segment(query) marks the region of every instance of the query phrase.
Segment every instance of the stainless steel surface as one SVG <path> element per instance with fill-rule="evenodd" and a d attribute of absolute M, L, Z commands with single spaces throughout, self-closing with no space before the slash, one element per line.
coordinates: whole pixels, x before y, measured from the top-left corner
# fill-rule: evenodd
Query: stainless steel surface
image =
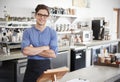
<path fill-rule="evenodd" d="M 58 52 L 57 57 L 52 59 L 51 60 L 51 68 L 55 68 L 64 67 L 64 66 L 68 67 L 68 59 L 69 51 L 67 49 L 66 51 L 62 51 Z"/>
<path fill-rule="evenodd" d="M 7 53 L 4 55 L 0 55 L 0 61 L 10 60 L 15 59 L 21 58 L 25 58 L 27 56 L 25 56 L 20 52 L 22 51 L 18 51 L 16 52 Z"/>

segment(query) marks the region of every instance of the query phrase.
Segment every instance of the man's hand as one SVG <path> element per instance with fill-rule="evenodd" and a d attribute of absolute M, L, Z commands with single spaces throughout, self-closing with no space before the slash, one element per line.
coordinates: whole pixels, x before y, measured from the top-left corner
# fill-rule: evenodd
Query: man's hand
<path fill-rule="evenodd" d="M 50 50 L 45 50 L 39 54 L 41 56 L 51 58 L 56 58 L 55 52 L 53 50 L 49 49 Z"/>
<path fill-rule="evenodd" d="M 49 46 L 36 47 L 32 46 L 34 45 L 30 45 L 28 46 L 23 49 L 23 54 L 26 55 L 36 55 L 41 53 L 45 50 L 49 50 L 50 49 Z"/>

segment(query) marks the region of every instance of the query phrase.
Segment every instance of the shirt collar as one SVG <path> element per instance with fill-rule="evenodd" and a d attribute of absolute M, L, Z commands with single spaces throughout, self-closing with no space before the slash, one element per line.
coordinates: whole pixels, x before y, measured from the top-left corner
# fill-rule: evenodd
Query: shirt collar
<path fill-rule="evenodd" d="M 35 26 L 31 27 L 36 30 L 42 32 L 35 27 Z M 48 28 L 47 25 L 43 31 L 43 32 Z"/>

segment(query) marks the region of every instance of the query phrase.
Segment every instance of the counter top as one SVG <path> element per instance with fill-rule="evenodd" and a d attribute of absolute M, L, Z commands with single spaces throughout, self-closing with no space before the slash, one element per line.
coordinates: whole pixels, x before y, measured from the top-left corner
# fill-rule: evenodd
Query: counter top
<path fill-rule="evenodd" d="M 0 56 L 0 61 L 3 61 L 15 59 L 24 58 L 28 56 L 24 56 L 21 52 L 22 51 L 15 51 L 13 52 L 2 54 Z M 59 48 L 59 51 L 65 50 L 69 50 L 70 47 L 61 47 L 63 48 Z"/>
<path fill-rule="evenodd" d="M 86 49 L 88 47 L 84 46 L 70 46 L 70 49 L 79 50 Z"/>
<path fill-rule="evenodd" d="M 2 55 L 0 55 L 0 61 L 10 60 L 14 59 L 25 58 L 27 56 L 25 56 L 20 52 L 22 51 L 15 51 L 17 52 L 13 52 Z"/>
<path fill-rule="evenodd" d="M 80 78 L 89 80 L 91 82 L 113 82 L 119 78 L 120 80 L 120 68 L 111 67 L 103 66 L 91 66 L 89 67 L 84 68 L 71 72 L 70 72 L 64 75 L 62 79 L 60 79 L 60 82 L 65 82 L 73 79 Z"/>
<path fill-rule="evenodd" d="M 87 46 L 87 47 L 99 45 L 112 43 L 113 42 L 119 42 L 120 40 L 118 39 L 116 40 L 94 40 L 90 42 L 88 42 L 76 43 L 75 46 Z"/>
<path fill-rule="evenodd" d="M 104 44 L 108 44 L 114 42 L 119 42 L 120 40 L 119 39 L 117 40 L 94 40 L 91 42 L 85 42 L 77 44 L 74 45 L 76 46 L 64 47 L 59 48 L 59 51 L 65 50 L 69 50 L 70 48 L 73 49 L 71 48 L 76 49 L 85 49 L 86 47 L 84 46 L 90 47 L 91 46 L 95 46 Z M 13 59 L 23 58 L 27 57 L 25 56 L 20 52 L 22 51 L 17 51 L 9 53 L 8 53 L 4 55 L 0 55 L 0 61 L 10 60 Z"/>

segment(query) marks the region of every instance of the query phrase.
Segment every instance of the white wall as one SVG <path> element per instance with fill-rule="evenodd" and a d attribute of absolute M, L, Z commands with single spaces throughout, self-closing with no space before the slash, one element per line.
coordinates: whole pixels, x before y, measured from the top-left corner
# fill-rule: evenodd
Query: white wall
<path fill-rule="evenodd" d="M 7 8 L 8 14 L 12 15 L 10 16 L 15 16 L 20 17 L 18 16 L 22 17 L 25 16 L 30 17 L 31 16 L 31 12 L 34 11 L 34 7 L 35 8 L 37 4 L 42 4 L 42 3 L 47 5 L 51 7 L 58 6 L 58 7 L 62 7 L 66 8 L 67 7 L 71 7 L 72 5 L 72 0 L 0 0 L 0 17 L 3 17 L 4 15 L 3 10 L 4 12 L 4 6 L 8 7 Z"/>
<path fill-rule="evenodd" d="M 91 8 L 90 6 L 91 10 L 91 13 L 92 17 L 105 17 L 105 20 L 109 21 L 109 25 L 111 36 L 112 39 L 116 39 L 115 34 L 116 36 L 116 27 L 113 26 L 116 26 L 112 23 L 114 23 L 113 18 L 113 8 L 120 8 L 120 0 L 91 0 Z"/>
<path fill-rule="evenodd" d="M 3 14 L 4 8 L 5 5 L 7 8 L 8 14 L 12 15 L 10 16 L 25 17 L 23 16 L 29 17 L 31 16 L 31 12 L 34 11 L 34 7 L 35 8 L 37 4 L 42 3 L 52 7 L 56 6 L 60 7 L 69 8 L 67 7 L 72 7 L 72 0 L 0 0 L 0 17 L 4 17 L 4 12 Z M 111 29 L 115 29 L 116 28 L 112 26 L 113 24 L 113 8 L 120 8 L 120 0 L 89 0 L 90 2 L 90 8 L 78 8 L 74 7 L 77 9 L 76 14 L 77 15 L 81 18 L 81 17 L 85 18 L 83 17 L 105 17 L 105 20 L 109 21 L 110 26 L 109 24 L 109 26 Z M 112 30 L 111 30 L 111 33 L 116 33 Z"/>
<path fill-rule="evenodd" d="M 8 13 L 12 16 L 31 16 L 31 11 L 34 11 L 34 7 L 35 8 L 37 4 L 41 3 L 46 4 L 49 6 L 53 7 L 55 6 L 67 8 L 65 7 L 72 7 L 72 0 L 0 0 L 0 17 L 4 16 L 3 15 L 4 6 L 7 6 Z M 79 16 L 83 17 L 83 16 L 87 17 L 85 16 L 105 16 L 107 19 L 112 18 L 112 14 L 113 8 L 120 8 L 120 0 L 90 0 L 90 8 L 77 8 L 79 9 L 79 13 L 77 10 L 77 14 L 79 14 Z"/>

